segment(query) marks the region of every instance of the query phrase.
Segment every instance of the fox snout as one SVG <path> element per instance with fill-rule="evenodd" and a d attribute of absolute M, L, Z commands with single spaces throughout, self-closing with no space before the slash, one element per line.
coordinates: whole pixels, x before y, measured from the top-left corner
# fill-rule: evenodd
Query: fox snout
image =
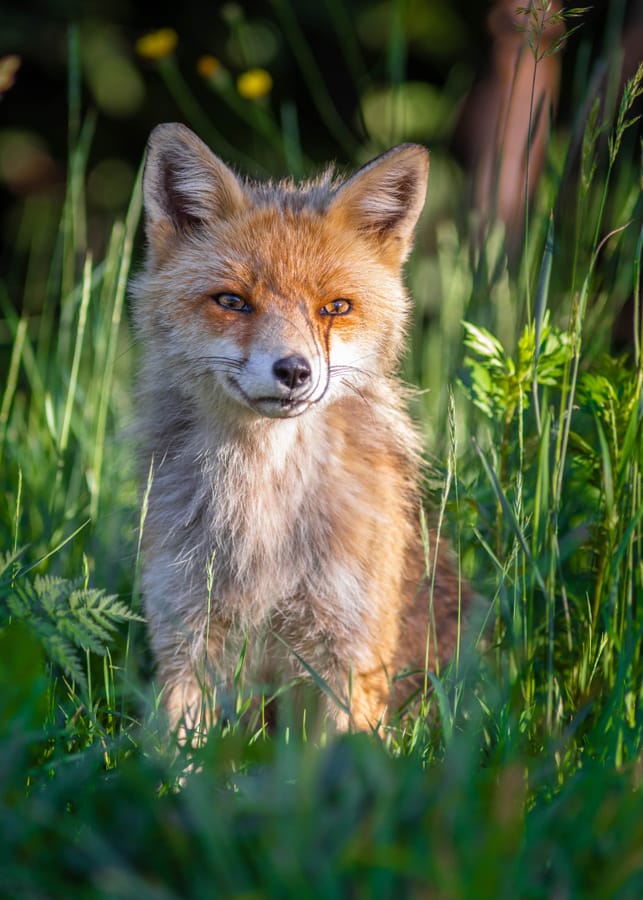
<path fill-rule="evenodd" d="M 300 414 L 312 404 L 318 401 L 324 393 L 323 380 L 320 376 L 320 360 L 313 362 L 300 353 L 294 352 L 283 354 L 283 350 L 269 365 L 268 370 L 262 378 L 259 358 L 249 360 L 248 365 L 239 373 L 236 385 L 241 389 L 245 402 L 261 415 L 271 417 L 289 417 Z"/>
<path fill-rule="evenodd" d="M 278 382 L 288 388 L 291 393 L 298 393 L 305 389 L 310 381 L 312 374 L 311 366 L 307 359 L 299 355 L 291 355 L 276 361 L 273 365 L 273 373 Z"/>
<path fill-rule="evenodd" d="M 287 418 L 299 415 L 325 395 L 328 382 L 328 365 L 317 351 L 311 355 L 301 349 L 284 346 L 284 341 L 278 341 L 276 346 L 266 346 L 266 342 L 257 344 L 244 358 L 240 351 L 235 352 L 236 362 L 226 365 L 220 372 L 218 363 L 213 364 L 218 383 L 232 399 L 253 410 L 256 414 L 270 418 Z"/>

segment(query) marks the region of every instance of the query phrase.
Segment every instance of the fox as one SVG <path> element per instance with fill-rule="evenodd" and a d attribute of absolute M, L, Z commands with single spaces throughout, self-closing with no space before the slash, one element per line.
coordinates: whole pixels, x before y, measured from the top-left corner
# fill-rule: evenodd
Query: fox
<path fill-rule="evenodd" d="M 241 658 L 254 684 L 283 685 L 308 678 L 328 719 L 340 730 L 378 731 L 414 695 L 428 670 L 445 664 L 453 654 L 470 594 L 446 548 L 428 570 L 421 526 L 422 447 L 418 429 L 408 411 L 408 389 L 397 373 L 412 311 L 403 273 L 427 191 L 430 154 L 421 144 L 395 146 L 345 178 L 330 167 L 311 180 L 256 181 L 239 175 L 183 124 L 161 124 L 149 136 L 143 180 L 146 243 L 143 264 L 131 287 L 133 320 L 142 352 L 136 396 L 141 473 L 146 486 L 142 544 L 142 585 L 151 649 L 170 727 L 203 730 L 217 716 Z"/>

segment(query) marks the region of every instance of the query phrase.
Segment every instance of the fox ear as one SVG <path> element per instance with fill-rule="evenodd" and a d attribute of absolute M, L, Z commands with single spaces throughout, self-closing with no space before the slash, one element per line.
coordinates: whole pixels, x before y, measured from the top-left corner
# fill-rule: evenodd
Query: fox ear
<path fill-rule="evenodd" d="M 245 194 L 241 181 L 191 130 L 180 124 L 164 124 L 156 127 L 151 133 L 148 144 L 144 175 L 144 192 L 147 237 L 153 249 L 161 249 L 168 237 L 198 228 L 205 220 L 226 217 L 245 205 Z"/>
<path fill-rule="evenodd" d="M 329 208 L 330 216 L 340 218 L 359 231 L 374 238 L 385 253 L 397 264 L 401 264 L 407 257 L 411 249 L 414 230 L 425 201 L 429 169 L 429 154 L 425 148 L 416 144 L 402 144 L 377 157 L 359 170 L 338 190 Z"/>

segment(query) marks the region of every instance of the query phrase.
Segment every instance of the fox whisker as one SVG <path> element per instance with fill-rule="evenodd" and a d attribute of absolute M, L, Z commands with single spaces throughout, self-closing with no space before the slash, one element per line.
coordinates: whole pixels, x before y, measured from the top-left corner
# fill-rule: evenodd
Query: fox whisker
<path fill-rule="evenodd" d="M 377 379 L 382 377 L 380 373 L 354 365 L 341 365 L 337 366 L 330 366 L 329 373 L 331 378 L 355 375 L 359 375 L 364 376 L 370 379 Z"/>
<path fill-rule="evenodd" d="M 242 368 L 243 363 L 230 357 L 211 355 L 195 357 L 193 361 L 207 361 L 224 365 L 230 368 L 238 369 Z"/>
<path fill-rule="evenodd" d="M 343 380 L 342 382 L 346 387 L 354 392 L 363 401 L 366 406 L 371 406 L 372 402 L 370 398 L 366 396 L 362 390 L 359 387 L 347 380 Z"/>

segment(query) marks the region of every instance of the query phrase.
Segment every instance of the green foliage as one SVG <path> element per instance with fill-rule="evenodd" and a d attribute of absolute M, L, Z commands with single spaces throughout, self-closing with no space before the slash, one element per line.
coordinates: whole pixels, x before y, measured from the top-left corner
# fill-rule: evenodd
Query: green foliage
<path fill-rule="evenodd" d="M 518 341 L 515 358 L 506 353 L 499 340 L 486 329 L 464 321 L 464 344 L 472 354 L 464 357 L 464 365 L 468 373 L 467 386 L 474 404 L 492 421 L 509 422 L 514 418 L 517 409 L 525 410 L 529 407 L 531 390 L 533 383 L 544 386 L 556 386 L 571 356 L 571 339 L 567 334 L 549 326 L 549 315 L 546 314 L 538 348 L 536 353 L 536 328 L 534 323 L 527 325 Z"/>
<path fill-rule="evenodd" d="M 29 627 L 42 643 L 49 659 L 86 689 L 87 679 L 80 651 L 105 656 L 114 640 L 119 625 L 125 622 L 143 621 L 126 603 L 100 589 L 89 588 L 82 578 L 73 580 L 47 575 L 36 575 L 32 580 L 26 573 L 14 571 L 18 554 L 11 553 L 0 559 L 0 631 L 18 621 Z"/>
<path fill-rule="evenodd" d="M 253 753 L 236 739 L 214 736 L 180 791 L 164 790 L 169 768 L 143 753 L 125 759 L 116 771 L 103 773 L 99 754 L 90 751 L 59 767 L 55 777 L 32 788 L 22 802 L 25 815 L 17 816 L 6 787 L 19 779 L 23 760 L 19 751 L 0 757 L 5 777 L 0 788 L 0 826 L 5 837 L 0 848 L 0 877 L 7 896 L 67 896 L 93 898 L 159 898 L 264 896 L 337 898 L 353 894 L 385 898 L 428 896 L 467 897 L 473 895 L 501 900 L 559 895 L 606 900 L 635 900 L 640 894 L 641 803 L 630 773 L 618 775 L 591 764 L 568 778 L 551 798 L 544 767 L 530 772 L 516 762 L 478 767 L 462 740 L 455 745 L 448 772 L 438 768 L 426 771 L 417 758 L 393 758 L 376 742 L 364 736 L 346 737 L 321 750 L 297 743 L 264 745 Z M 229 765 L 243 755 L 254 760 L 250 773 L 231 773 Z M 524 798 L 533 791 L 527 810 Z"/>

